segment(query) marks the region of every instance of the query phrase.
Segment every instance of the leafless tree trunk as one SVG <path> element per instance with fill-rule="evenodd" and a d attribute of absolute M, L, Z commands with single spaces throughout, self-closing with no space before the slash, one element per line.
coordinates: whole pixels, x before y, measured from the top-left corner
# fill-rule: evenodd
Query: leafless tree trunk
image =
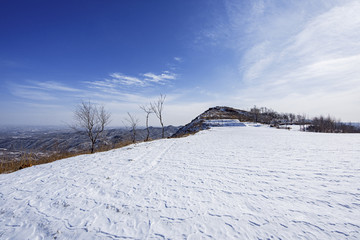
<path fill-rule="evenodd" d="M 90 101 L 86 102 L 83 101 L 82 103 L 78 105 L 74 113 L 75 124 L 72 128 L 76 130 L 81 130 L 85 131 L 91 142 L 91 152 L 93 154 L 96 141 L 97 141 L 103 132 L 105 128 L 110 122 L 110 118 L 111 114 L 104 109 L 103 105 L 98 106 Z"/>
<path fill-rule="evenodd" d="M 152 110 L 155 114 L 159 120 L 162 127 L 162 138 L 164 138 L 164 128 L 162 112 L 163 112 L 163 106 L 166 96 L 161 94 L 157 102 L 151 103 L 151 108 Z"/>
<path fill-rule="evenodd" d="M 258 118 L 260 114 L 260 109 L 256 107 L 256 105 L 249 111 L 253 113 L 253 118 L 254 122 L 258 123 L 256 122 L 258 122 Z"/>
<path fill-rule="evenodd" d="M 292 125 L 293 123 L 296 118 L 295 114 L 291 113 L 288 114 L 290 122 Z"/>
<path fill-rule="evenodd" d="M 153 111 L 151 107 L 150 105 L 150 107 L 143 105 L 139 107 L 146 113 L 146 123 L 147 135 L 145 141 L 149 141 L 149 137 L 150 133 L 148 124 L 149 116 L 152 112 L 153 114 Z"/>
<path fill-rule="evenodd" d="M 304 131 L 306 131 L 307 119 L 307 117 L 305 113 L 303 113 L 302 116 L 303 130 Z"/>
<path fill-rule="evenodd" d="M 134 116 L 132 115 L 128 112 L 128 117 L 124 120 L 130 124 L 130 126 L 132 133 L 132 142 L 135 143 L 136 141 L 136 132 L 139 120 Z"/>

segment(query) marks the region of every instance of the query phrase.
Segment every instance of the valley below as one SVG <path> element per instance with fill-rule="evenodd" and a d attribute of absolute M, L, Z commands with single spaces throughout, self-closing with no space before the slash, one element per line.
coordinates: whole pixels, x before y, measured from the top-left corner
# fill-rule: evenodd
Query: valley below
<path fill-rule="evenodd" d="M 89 151 L 90 145 L 89 139 L 84 132 L 74 131 L 68 128 L 60 127 L 2 127 L 0 130 L 0 162 L 8 162 L 19 161 L 25 158 L 31 158 L 34 160 L 54 154 L 61 153 L 85 153 Z M 96 147 L 101 148 L 110 149 L 115 147 L 123 142 L 129 142 L 132 136 L 132 132 L 128 129 L 124 128 L 105 129 L 102 137 L 97 142 Z M 157 127 L 150 127 L 150 139 L 157 139 L 161 138 L 161 128 Z M 136 139 L 138 141 L 143 141 L 146 137 L 147 132 L 145 128 L 140 128 L 137 130 Z M 180 127 L 168 126 L 165 129 L 165 137 L 168 137 L 174 134 Z"/>

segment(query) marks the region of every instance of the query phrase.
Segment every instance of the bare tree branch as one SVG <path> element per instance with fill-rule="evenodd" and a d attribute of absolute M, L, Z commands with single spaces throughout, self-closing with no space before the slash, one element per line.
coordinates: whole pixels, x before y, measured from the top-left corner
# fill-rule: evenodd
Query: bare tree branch
<path fill-rule="evenodd" d="M 74 116 L 75 124 L 72 128 L 76 130 L 85 131 L 86 134 L 91 142 L 91 152 L 93 154 L 96 141 L 100 138 L 105 128 L 110 122 L 111 114 L 104 109 L 104 106 L 98 106 L 93 103 L 89 101 L 88 102 L 82 101 L 82 103 L 77 106 L 74 112 Z"/>
<path fill-rule="evenodd" d="M 164 138 L 164 128 L 162 112 L 163 112 L 163 106 L 166 96 L 161 94 L 157 102 L 151 103 L 150 102 L 151 108 L 159 120 L 162 127 L 162 138 Z"/>
<path fill-rule="evenodd" d="M 133 133 L 132 138 L 132 142 L 135 143 L 136 141 L 136 132 L 139 121 L 140 120 L 136 118 L 136 117 L 132 115 L 128 112 L 127 113 L 128 117 L 124 120 L 129 123 L 132 133 Z"/>
<path fill-rule="evenodd" d="M 146 123 L 147 135 L 145 141 L 149 141 L 149 137 L 150 133 L 148 124 L 149 116 L 152 112 L 153 114 L 153 111 L 150 105 L 150 107 L 148 106 L 142 105 L 138 107 L 140 107 L 140 109 L 142 109 L 146 114 Z"/>

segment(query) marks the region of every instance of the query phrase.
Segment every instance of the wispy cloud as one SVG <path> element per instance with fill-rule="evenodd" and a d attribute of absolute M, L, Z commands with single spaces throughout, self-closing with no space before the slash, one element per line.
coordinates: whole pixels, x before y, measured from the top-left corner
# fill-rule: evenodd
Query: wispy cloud
<path fill-rule="evenodd" d="M 290 110 L 296 105 L 305 112 L 310 108 L 317 108 L 317 112 L 341 112 L 344 105 L 354 109 L 359 102 L 358 94 L 354 89 L 360 90 L 360 33 L 360 1 L 327 1 L 322 2 L 304 1 L 300 4 L 290 1 L 281 6 L 267 1 L 252 1 L 249 14 L 241 16 L 241 4 L 230 0 L 228 4 L 228 15 L 229 26 L 226 31 L 231 33 L 227 42 L 241 57 L 238 62 L 239 75 L 242 82 L 242 89 L 235 93 L 240 96 L 243 102 L 251 104 L 270 103 Z M 246 50 L 239 45 L 247 46 Z M 335 98 L 338 103 L 333 103 Z"/>
<path fill-rule="evenodd" d="M 113 73 L 109 75 L 113 78 L 112 81 L 114 83 L 118 83 L 123 85 L 132 86 L 143 86 L 147 83 L 145 81 L 136 77 L 135 77 L 124 75 L 120 73 Z"/>
<path fill-rule="evenodd" d="M 360 91 L 360 24 L 360 2 L 355 0 L 301 1 L 288 1 L 284 0 L 274 1 L 257 0 L 249 1 L 225 0 L 224 5 L 212 13 L 212 25 L 200 30 L 194 44 L 201 49 L 221 49 L 231 50 L 233 55 L 223 59 L 224 64 L 237 65 L 237 70 L 234 75 L 227 78 L 228 92 L 224 98 L 218 100 L 225 102 L 231 100 L 242 107 L 249 107 L 255 104 L 267 106 L 284 111 L 297 111 L 311 113 L 331 113 L 349 119 L 359 119 L 359 114 L 355 114 L 350 111 L 343 112 L 344 106 L 349 109 L 355 109 L 360 102 L 358 95 Z M 230 59 L 235 59 L 235 63 Z"/>
<path fill-rule="evenodd" d="M 55 100 L 58 98 L 50 93 L 34 89 L 19 85 L 15 85 L 11 88 L 10 92 L 15 96 L 19 98 L 22 98 L 32 100 L 37 100 L 44 101 Z"/>
<path fill-rule="evenodd" d="M 63 108 L 65 107 L 59 104 L 44 104 L 40 103 L 24 102 L 20 102 L 20 104 L 28 106 L 32 108 L 49 109 L 53 110 L 54 109 L 58 109 Z"/>
<path fill-rule="evenodd" d="M 117 85 L 117 81 L 106 79 L 102 80 L 92 81 L 86 81 L 84 82 L 88 87 L 93 88 L 115 88 Z"/>
<path fill-rule="evenodd" d="M 174 57 L 174 60 L 177 62 L 182 62 L 184 60 L 180 57 Z"/>
<path fill-rule="evenodd" d="M 289 84 L 300 82 L 305 86 L 316 82 L 327 81 L 327 86 L 338 83 L 340 79 L 352 77 L 360 76 L 360 71 L 354 62 L 357 63 L 360 52 L 360 45 L 358 41 L 360 38 L 360 18 L 357 13 L 360 9 L 360 3 L 353 2 L 339 7 L 337 6 L 322 14 L 309 19 L 301 31 L 296 34 L 288 36 L 286 45 L 281 46 L 275 45 L 271 42 L 263 42 L 253 47 L 247 54 L 255 56 L 251 59 L 246 59 L 242 62 L 245 66 L 244 75 L 244 79 L 250 82 L 261 83 L 267 83 L 271 82 Z M 293 88 L 294 92 L 299 88 Z"/>
<path fill-rule="evenodd" d="M 67 86 L 62 83 L 57 82 L 53 81 L 40 82 L 38 81 L 29 81 L 29 83 L 32 83 L 32 88 L 36 88 L 44 90 L 49 90 L 49 91 L 53 90 L 58 91 L 73 92 L 77 92 L 81 91 L 81 90 Z M 28 87 L 30 87 L 29 85 Z"/>
<path fill-rule="evenodd" d="M 107 93 L 120 95 L 124 93 L 125 90 L 130 91 L 133 89 L 145 89 L 152 86 L 157 85 L 166 85 L 170 81 L 175 80 L 177 76 L 175 73 L 168 71 L 164 71 L 160 74 L 157 74 L 150 72 L 143 74 L 139 74 L 139 77 L 131 76 L 120 73 L 111 73 L 109 76 L 112 78 L 106 78 L 102 80 L 92 81 L 87 81 L 85 82 L 89 88 L 94 88 L 102 91 Z"/>
<path fill-rule="evenodd" d="M 37 81 L 28 81 L 22 84 L 12 83 L 8 85 L 10 92 L 13 95 L 19 98 L 40 101 L 51 101 L 58 100 L 60 95 L 59 92 L 66 93 L 80 92 L 81 90 L 71 87 L 65 85 L 65 84 L 53 81 L 47 81 L 43 82 Z"/>
<path fill-rule="evenodd" d="M 152 94 L 155 95 L 159 94 L 158 89 L 152 87 L 157 85 L 164 87 L 168 82 L 176 79 L 176 74 L 168 71 L 164 71 L 159 74 L 151 73 L 139 74 L 139 77 L 130 76 L 119 73 L 111 73 L 108 78 L 101 80 L 82 82 L 83 86 L 79 89 L 64 83 L 53 81 L 40 81 L 28 80 L 21 84 L 13 83 L 9 83 L 8 86 L 10 93 L 17 98 L 28 100 L 28 104 L 32 104 L 41 106 L 46 102 L 49 104 L 60 104 L 59 101 L 66 100 L 69 104 L 80 99 L 106 100 L 108 101 L 114 99 L 121 102 L 138 104 L 139 103 L 150 102 Z"/>
<path fill-rule="evenodd" d="M 169 80 L 174 80 L 176 79 L 176 75 L 175 74 L 168 71 L 165 71 L 161 74 L 157 75 L 151 72 L 143 74 L 144 78 L 145 77 L 144 81 L 147 82 L 157 83 L 160 84 L 164 84 Z"/>

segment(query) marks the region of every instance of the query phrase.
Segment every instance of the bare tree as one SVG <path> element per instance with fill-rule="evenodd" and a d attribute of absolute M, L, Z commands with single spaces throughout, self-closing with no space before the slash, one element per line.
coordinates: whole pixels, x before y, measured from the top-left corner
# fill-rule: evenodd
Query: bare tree
<path fill-rule="evenodd" d="M 294 120 L 296 119 L 296 115 L 292 113 L 289 113 L 288 116 L 289 119 L 291 124 L 293 124 Z"/>
<path fill-rule="evenodd" d="M 145 141 L 148 141 L 149 139 L 149 137 L 150 133 L 148 124 L 149 116 L 152 112 L 153 114 L 153 111 L 150 105 L 150 108 L 149 106 L 141 105 L 143 106 L 139 106 L 146 114 L 146 123 L 147 135 Z"/>
<path fill-rule="evenodd" d="M 258 118 L 260 114 L 260 109 L 256 107 L 256 104 L 250 111 L 252 114 L 253 112 L 253 118 L 254 122 L 258 123 L 256 122 L 258 122 Z"/>
<path fill-rule="evenodd" d="M 301 119 L 303 127 L 303 131 L 306 131 L 307 117 L 305 113 L 304 112 L 301 116 Z"/>
<path fill-rule="evenodd" d="M 132 133 L 132 142 L 135 143 L 136 141 L 136 132 L 139 121 L 136 117 L 132 115 L 128 112 L 127 113 L 128 117 L 125 119 L 126 121 L 130 126 Z"/>
<path fill-rule="evenodd" d="M 110 118 L 111 114 L 105 110 L 104 106 L 95 104 L 89 101 L 88 102 L 82 101 L 82 103 L 77 106 L 74 112 L 74 116 L 75 124 L 72 128 L 76 130 L 81 130 L 85 131 L 91 142 L 91 152 L 93 154 L 96 141 L 100 138 L 105 128 L 110 122 Z"/>
<path fill-rule="evenodd" d="M 161 94 L 157 102 L 151 103 L 151 108 L 152 110 L 155 114 L 159 120 L 162 127 L 162 138 L 164 138 L 164 128 L 162 112 L 163 112 L 163 106 L 166 96 Z"/>
<path fill-rule="evenodd" d="M 296 114 L 296 121 L 297 123 L 300 127 L 300 131 L 305 131 L 305 124 L 304 122 L 306 117 L 302 115 L 298 114 L 297 116 Z"/>

